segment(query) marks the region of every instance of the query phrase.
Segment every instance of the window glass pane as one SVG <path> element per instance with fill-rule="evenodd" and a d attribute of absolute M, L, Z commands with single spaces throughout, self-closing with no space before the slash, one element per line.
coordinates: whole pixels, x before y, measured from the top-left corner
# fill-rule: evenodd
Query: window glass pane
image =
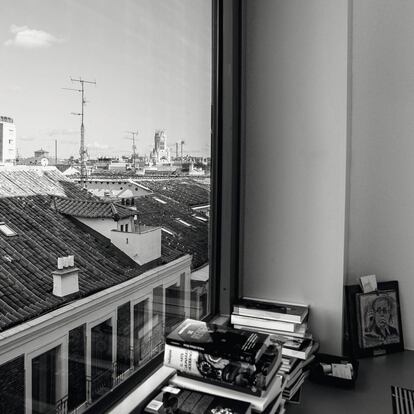
<path fill-rule="evenodd" d="M 112 359 L 113 355 L 112 344 L 112 324 L 110 319 L 92 328 L 91 333 L 91 380 L 90 384 L 92 401 L 96 400 L 107 392 L 112 388 L 113 370 L 113 363 Z"/>
<path fill-rule="evenodd" d="M 18 414 L 24 412 L 25 408 L 25 382 L 24 359 L 23 355 L 4 364 L 0 365 L 0 412 L 5 413 Z"/>
<path fill-rule="evenodd" d="M 69 369 L 68 376 L 68 407 L 71 411 L 86 402 L 86 325 L 84 324 L 69 332 L 68 368 Z"/>
<path fill-rule="evenodd" d="M 124 373 L 130 369 L 131 365 L 130 357 L 131 339 L 131 313 L 130 302 L 118 307 L 117 320 L 117 377 L 121 376 Z"/>
<path fill-rule="evenodd" d="M 134 306 L 134 366 L 140 366 L 147 360 L 151 357 L 151 340 L 150 311 L 149 307 L 150 303 L 149 299 L 145 299 L 140 302 Z"/>
<path fill-rule="evenodd" d="M 206 318 L 211 312 L 211 280 L 209 263 L 211 171 L 212 5 L 211 0 L 67 0 L 2 0 L 0 44 L 0 92 L 0 257 L 0 356 L 0 412 L 84 412 L 163 352 L 166 334 L 185 318 Z M 12 350 L 2 344 L 16 339 L 16 349 Z"/>
<path fill-rule="evenodd" d="M 58 377 L 58 348 L 54 348 L 32 359 L 32 412 L 35 414 L 40 414 L 47 413 L 54 409 L 58 400 L 58 395 L 59 391 L 57 387 Z"/>

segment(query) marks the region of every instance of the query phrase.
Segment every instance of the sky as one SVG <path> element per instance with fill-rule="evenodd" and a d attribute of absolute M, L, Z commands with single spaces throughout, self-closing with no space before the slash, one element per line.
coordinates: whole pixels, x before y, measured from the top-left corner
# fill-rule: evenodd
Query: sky
<path fill-rule="evenodd" d="M 71 82 L 71 77 L 96 81 L 96 85 L 86 85 L 85 140 L 90 157 L 105 155 L 129 155 L 132 151 L 129 131 L 138 131 L 137 151 L 140 155 L 149 154 L 153 146 L 155 129 L 165 129 L 170 149 L 175 153 L 175 142 L 185 141 L 184 153 L 207 156 L 210 152 L 211 55 L 211 1 L 207 0 L 0 0 L 0 114 L 14 118 L 17 131 L 17 146 L 20 157 L 33 156 L 33 151 L 44 148 L 54 157 L 55 139 L 58 144 L 58 158 L 78 157 L 80 142 L 80 117 L 70 114 L 81 110 L 80 93 L 62 88 L 79 88 L 80 84 Z"/>

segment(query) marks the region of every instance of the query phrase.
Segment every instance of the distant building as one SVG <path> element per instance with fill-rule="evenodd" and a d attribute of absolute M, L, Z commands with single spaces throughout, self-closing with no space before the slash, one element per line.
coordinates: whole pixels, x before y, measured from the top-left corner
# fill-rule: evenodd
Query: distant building
<path fill-rule="evenodd" d="M 152 151 L 150 156 L 151 160 L 154 165 L 159 164 L 170 163 L 171 160 L 170 151 L 167 145 L 167 137 L 164 130 L 156 130 L 154 138 L 154 148 Z"/>
<path fill-rule="evenodd" d="M 134 198 L 150 194 L 153 192 L 145 186 L 129 178 L 123 179 L 111 178 L 113 179 L 97 178 L 88 178 L 84 184 L 86 189 L 95 196 L 96 196 L 102 199 L 107 199 L 116 200 L 121 203 L 127 205 L 134 205 Z M 79 184 L 81 180 L 75 179 Z"/>
<path fill-rule="evenodd" d="M 39 158 L 40 159 L 44 157 L 47 158 L 49 157 L 49 152 L 41 148 L 41 149 L 34 152 L 34 154 L 35 158 Z"/>
<path fill-rule="evenodd" d="M 0 165 L 11 165 L 15 164 L 16 160 L 16 128 L 13 119 L 9 117 L 4 116 L 0 116 Z"/>
<path fill-rule="evenodd" d="M 50 158 L 49 154 L 50 153 L 42 148 L 34 152 L 34 156 L 33 157 L 23 158 L 19 159 L 18 165 L 33 165 L 46 166 L 54 164 L 54 160 Z"/>

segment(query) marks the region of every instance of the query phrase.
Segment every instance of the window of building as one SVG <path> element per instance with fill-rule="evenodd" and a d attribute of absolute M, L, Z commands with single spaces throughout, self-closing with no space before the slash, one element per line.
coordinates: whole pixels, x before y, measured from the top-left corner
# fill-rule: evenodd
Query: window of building
<path fill-rule="evenodd" d="M 59 377 L 59 354 L 60 348 L 56 347 L 38 356 L 31 361 L 32 378 L 31 382 L 32 386 L 32 413 L 39 414 L 48 413 L 56 408 L 59 398 L 59 391 L 58 387 Z"/>
<path fill-rule="evenodd" d="M 0 222 L 0 232 L 4 235 L 8 237 L 15 236 L 17 235 L 17 233 L 11 229 L 8 225 L 2 222 Z"/>
<path fill-rule="evenodd" d="M 91 330 L 91 358 L 90 362 L 91 366 L 91 377 L 89 381 L 91 400 L 93 402 L 97 400 L 111 390 L 113 385 L 113 333 L 112 320 L 109 319 L 95 326 Z"/>

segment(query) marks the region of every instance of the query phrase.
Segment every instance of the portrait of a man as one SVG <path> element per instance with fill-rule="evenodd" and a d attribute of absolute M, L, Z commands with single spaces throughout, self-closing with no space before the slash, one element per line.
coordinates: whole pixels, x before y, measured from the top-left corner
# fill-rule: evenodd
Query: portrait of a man
<path fill-rule="evenodd" d="M 392 290 L 387 291 L 383 291 L 357 295 L 359 323 L 359 343 L 361 348 L 371 348 L 383 345 L 394 344 L 400 342 L 400 330 L 398 322 L 397 303 L 396 292 Z"/>

